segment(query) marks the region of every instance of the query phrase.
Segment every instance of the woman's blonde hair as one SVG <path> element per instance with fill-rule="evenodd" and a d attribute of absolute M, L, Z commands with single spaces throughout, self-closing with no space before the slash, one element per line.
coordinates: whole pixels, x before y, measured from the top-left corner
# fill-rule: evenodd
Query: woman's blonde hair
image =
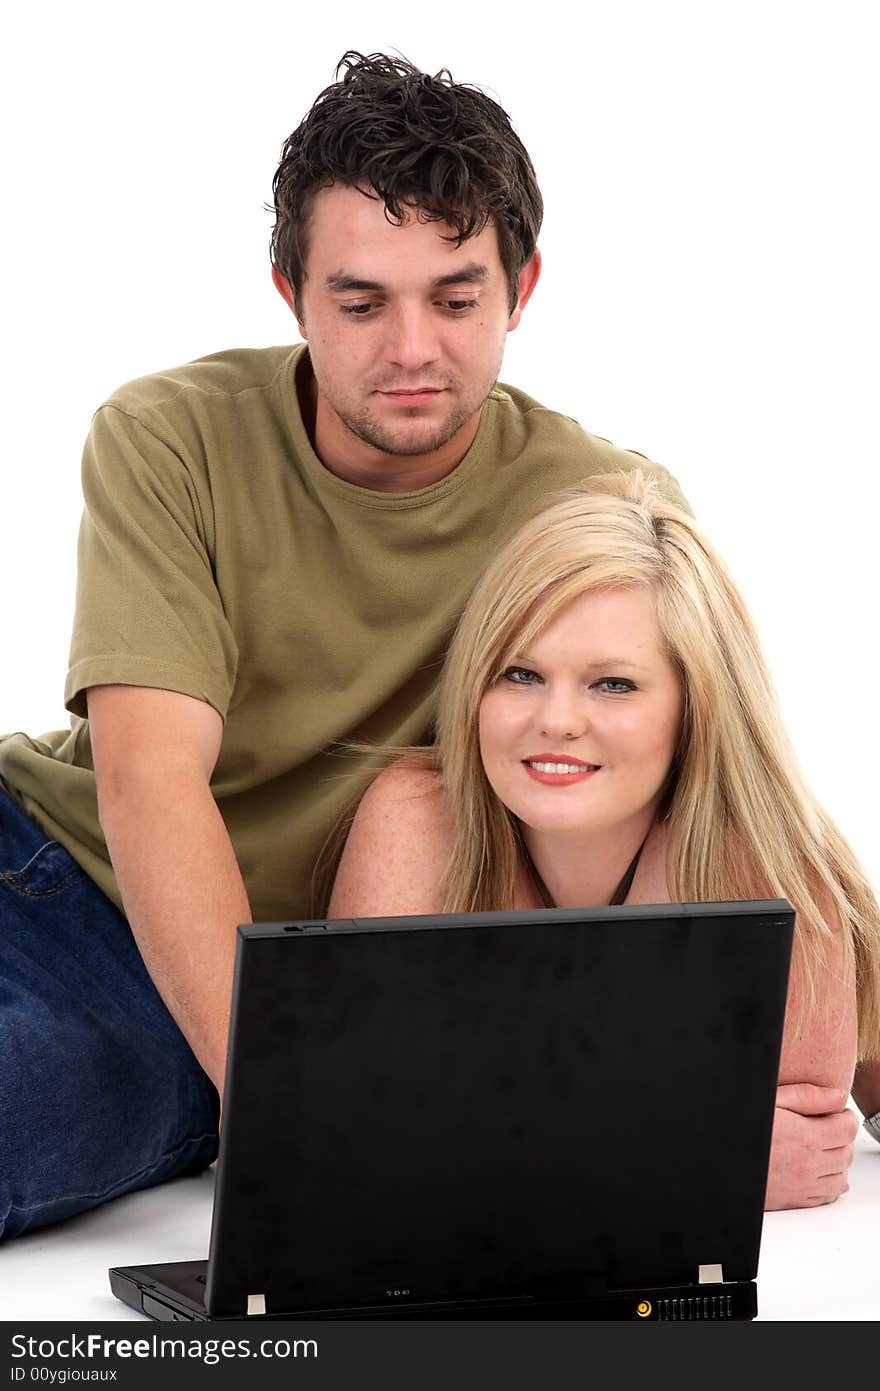
<path fill-rule="evenodd" d="M 810 1011 L 818 1004 L 820 975 L 835 919 L 841 924 L 859 991 L 859 1057 L 880 1056 L 880 908 L 858 860 L 806 784 L 784 729 L 775 694 L 750 616 L 725 565 L 689 515 L 664 499 L 654 481 L 635 471 L 597 477 L 565 495 L 518 531 L 491 563 L 467 604 L 447 656 L 439 689 L 436 748 L 410 751 L 410 761 L 440 768 L 455 823 L 455 843 L 444 885 L 447 912 L 502 910 L 513 906 L 517 874 L 524 852 L 518 823 L 489 786 L 480 758 L 478 721 L 481 698 L 510 662 L 568 602 L 590 590 L 643 585 L 653 593 L 665 650 L 680 674 L 684 696 L 683 723 L 663 809 L 668 831 L 670 892 L 678 902 L 787 896 L 798 912 L 794 960 Z"/>

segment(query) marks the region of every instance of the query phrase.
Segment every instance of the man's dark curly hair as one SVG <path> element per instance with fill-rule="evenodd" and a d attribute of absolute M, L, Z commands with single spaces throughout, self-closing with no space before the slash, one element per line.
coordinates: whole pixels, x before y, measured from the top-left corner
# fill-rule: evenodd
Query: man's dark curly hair
<path fill-rule="evenodd" d="M 285 142 L 273 183 L 276 218 L 271 243 L 271 261 L 291 286 L 299 315 L 311 204 L 314 194 L 334 184 L 351 185 L 383 200 L 388 221 L 403 222 L 413 206 L 422 222 L 446 222 L 458 235 L 444 238 L 458 245 L 482 230 L 491 218 L 496 226 L 501 259 L 508 279 L 511 313 L 517 302 L 519 273 L 534 252 L 543 214 L 543 203 L 531 161 L 503 108 L 473 85 L 455 83 L 447 68 L 430 77 L 405 59 L 377 53 L 367 56 L 349 50 L 338 63 L 335 75 L 345 74 L 319 95 L 305 118 Z"/>

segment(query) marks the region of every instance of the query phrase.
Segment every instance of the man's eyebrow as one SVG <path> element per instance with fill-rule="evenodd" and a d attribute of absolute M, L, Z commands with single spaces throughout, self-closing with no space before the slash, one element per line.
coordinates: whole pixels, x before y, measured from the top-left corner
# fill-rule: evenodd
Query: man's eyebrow
<path fill-rule="evenodd" d="M 439 277 L 431 282 L 430 288 L 435 289 L 455 285 L 471 285 L 485 283 L 491 275 L 487 266 L 477 263 L 468 263 L 454 272 Z M 385 288 L 381 283 L 351 275 L 343 271 L 338 271 L 326 277 L 325 284 L 326 288 L 335 292 L 354 292 L 367 291 L 380 292 Z"/>
<path fill-rule="evenodd" d="M 469 263 L 457 271 L 438 278 L 432 282 L 432 288 L 440 288 L 446 286 L 461 284 L 482 284 L 490 278 L 489 268 L 484 265 L 475 263 Z"/>
<path fill-rule="evenodd" d="M 339 292 L 348 291 L 380 291 L 383 287 L 377 282 L 361 279 L 344 273 L 340 271 L 328 276 L 325 281 L 325 285 L 328 289 Z"/>

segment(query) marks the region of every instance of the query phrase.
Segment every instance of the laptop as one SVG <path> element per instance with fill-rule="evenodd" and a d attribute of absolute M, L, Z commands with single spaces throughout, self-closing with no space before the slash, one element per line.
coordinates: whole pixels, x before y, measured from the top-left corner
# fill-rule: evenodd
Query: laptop
<path fill-rule="evenodd" d="M 223 1119 L 208 1260 L 110 1269 L 113 1294 L 149 1317 L 166 1320 L 321 1319 L 752 1319 L 757 1311 L 756 1280 L 795 912 L 788 900 L 776 900 L 256 924 L 238 928 Z"/>

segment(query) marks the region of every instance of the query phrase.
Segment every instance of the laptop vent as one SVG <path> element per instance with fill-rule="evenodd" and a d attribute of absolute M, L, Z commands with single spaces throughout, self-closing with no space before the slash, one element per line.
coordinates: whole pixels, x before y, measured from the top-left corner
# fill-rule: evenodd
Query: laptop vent
<path fill-rule="evenodd" d="M 733 1317 L 733 1300 L 731 1295 L 708 1295 L 657 1300 L 658 1320 L 663 1321 L 709 1319 L 727 1319 Z"/>

